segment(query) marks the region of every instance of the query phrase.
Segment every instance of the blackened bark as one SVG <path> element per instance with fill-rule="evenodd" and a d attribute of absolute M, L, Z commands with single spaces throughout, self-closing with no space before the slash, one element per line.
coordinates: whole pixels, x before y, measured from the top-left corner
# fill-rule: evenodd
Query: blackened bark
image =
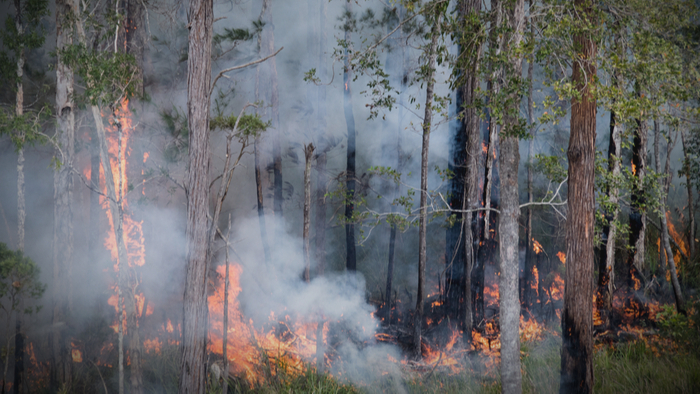
<path fill-rule="evenodd" d="M 271 260 L 271 254 L 268 241 L 266 223 L 265 219 L 264 204 L 263 179 L 263 171 L 261 162 L 260 141 L 260 137 L 256 135 L 254 142 L 254 158 L 255 174 L 258 217 L 265 262 L 268 267 L 269 267 Z"/>
<path fill-rule="evenodd" d="M 614 283 L 615 245 L 615 239 L 617 235 L 617 221 L 619 213 L 618 203 L 619 199 L 619 189 L 614 181 L 606 186 L 606 191 L 610 205 L 613 209 L 612 212 L 606 212 L 601 243 L 598 256 L 598 268 L 599 272 L 596 296 L 596 304 L 602 323 L 601 327 L 604 331 L 610 327 L 612 315 L 612 303 Z M 608 170 L 614 179 L 621 175 L 621 158 L 622 126 L 618 120 L 615 111 L 611 111 L 610 116 L 608 158 Z M 614 39 L 615 50 L 619 52 L 624 50 L 622 45 L 620 33 L 614 32 Z M 620 73 L 616 71 L 613 74 L 613 84 L 621 88 L 622 81 Z"/>
<path fill-rule="evenodd" d="M 14 393 L 19 394 L 23 392 L 22 387 L 22 376 L 24 372 L 24 336 L 22 330 L 22 313 L 20 309 L 16 315 L 15 336 L 14 363 L 13 389 Z M 20 301 L 20 305 L 22 305 L 22 301 Z"/>
<path fill-rule="evenodd" d="M 564 308 L 562 312 L 562 343 L 560 393 L 593 393 L 593 366 L 592 313 L 594 253 L 594 210 L 595 206 L 594 187 L 596 122 L 597 108 L 593 88 L 597 71 L 595 62 L 597 46 L 586 33 L 579 33 L 574 36 L 574 44 L 577 51 L 574 56 L 572 78 L 580 97 L 573 97 L 571 101 L 571 133 L 567 154 L 569 162 L 568 177 L 568 210 L 566 226 L 567 254 L 564 299 Z M 575 0 L 574 5 L 583 21 L 579 22 L 584 26 L 591 21 L 594 11 L 586 0 Z"/>
<path fill-rule="evenodd" d="M 607 193 L 610 204 L 613 208 L 613 212 L 607 212 L 603 229 L 602 244 L 599 249 L 598 268 L 599 272 L 596 296 L 596 305 L 602 321 L 602 329 L 608 329 L 611 323 L 613 286 L 614 282 L 615 242 L 617 231 L 616 221 L 619 213 L 618 205 L 619 195 L 619 190 L 615 183 L 607 185 Z M 608 169 L 613 177 L 618 177 L 621 172 L 620 160 L 621 156 L 621 126 L 617 120 L 615 112 L 611 110 L 610 117 L 610 132 L 608 152 Z"/>
<path fill-rule="evenodd" d="M 207 267 L 209 248 L 208 238 L 209 170 L 210 149 L 209 144 L 209 118 L 211 71 L 211 56 L 213 9 L 213 0 L 190 0 L 189 15 L 188 82 L 188 127 L 190 131 L 189 142 L 189 169 L 187 185 L 187 265 L 184 298 L 179 387 L 179 394 L 196 394 L 206 392 L 206 379 L 207 298 Z"/>
<path fill-rule="evenodd" d="M 419 217 L 419 242 L 418 279 L 416 312 L 414 316 L 413 349 L 415 358 L 421 358 L 422 330 L 422 324 L 424 308 L 425 288 L 425 275 L 427 255 L 427 226 L 428 164 L 429 140 L 432 124 L 432 104 L 434 92 L 434 78 L 438 39 L 440 34 L 440 26 L 441 18 L 437 17 L 431 29 L 431 42 L 428 52 L 428 69 L 426 79 L 426 95 L 425 110 L 422 128 L 421 174 Z"/>
<path fill-rule="evenodd" d="M 696 249 L 696 224 L 694 206 L 694 202 L 693 183 L 691 179 L 691 175 L 687 159 L 684 159 L 684 171 L 686 178 L 686 186 L 688 198 L 688 214 L 689 222 L 688 224 L 689 228 L 688 230 L 689 234 L 688 238 L 689 242 L 689 257 L 690 261 L 695 261 Z M 687 154 L 685 136 L 685 132 L 681 130 L 681 135 L 684 158 L 687 158 Z"/>
<path fill-rule="evenodd" d="M 629 216 L 630 235 L 629 236 L 629 244 L 634 246 L 633 252 L 629 254 L 628 261 L 628 285 L 635 290 L 640 290 L 642 283 L 642 274 L 645 252 L 645 238 L 647 221 L 646 204 L 644 185 L 646 170 L 647 138 L 647 123 L 646 119 L 637 119 L 637 126 L 634 133 L 633 146 L 632 167 L 635 179 L 631 197 L 631 208 Z M 638 95 L 642 95 L 638 88 Z"/>
<path fill-rule="evenodd" d="M 344 98 L 343 102 L 347 131 L 346 172 L 346 194 L 345 198 L 346 238 L 346 267 L 348 271 L 356 271 L 356 252 L 354 222 L 353 223 L 355 188 L 356 184 L 355 177 L 356 133 L 353 109 L 352 98 L 351 84 L 353 77 L 353 71 L 350 64 L 349 57 L 351 52 L 346 47 L 345 54 L 343 79 L 344 85 Z M 344 38 L 347 44 L 350 45 L 352 38 L 349 26 L 345 31 Z M 348 17 L 352 17 L 352 13 L 351 1 L 346 1 L 346 10 Z"/>
<path fill-rule="evenodd" d="M 474 104 L 476 87 L 478 86 L 478 71 L 482 48 L 481 41 L 478 37 L 481 27 L 479 23 L 473 24 L 473 16 L 481 10 L 481 2 L 474 0 L 462 0 L 459 5 L 460 17 L 464 26 L 464 35 L 461 39 L 460 46 L 460 53 L 464 53 L 463 66 L 460 71 L 462 82 L 457 91 L 457 108 L 464 113 L 460 121 L 458 133 L 464 136 L 454 143 L 462 143 L 464 148 L 462 180 L 461 205 L 462 210 L 474 210 L 478 208 L 478 193 L 479 161 L 481 150 L 481 141 L 479 127 L 479 117 Z M 465 343 L 471 343 L 474 324 L 473 315 L 473 304 L 471 279 L 478 243 L 475 223 L 478 217 L 478 212 L 466 212 L 461 217 L 461 246 L 463 258 L 461 270 L 452 275 L 452 285 L 458 290 L 458 316 Z M 448 300 L 455 298 L 448 296 Z"/>
<path fill-rule="evenodd" d="M 56 134 L 58 146 L 54 156 L 61 165 L 54 171 L 54 217 L 53 240 L 53 276 L 54 288 L 52 304 L 52 328 L 49 341 L 52 353 L 52 361 L 50 378 L 52 387 L 70 386 L 72 373 L 69 340 L 64 330 L 67 316 L 70 308 L 70 266 L 73 259 L 72 191 L 73 187 L 72 168 L 73 164 L 75 127 L 73 95 L 73 73 L 71 68 L 62 62 L 60 50 L 72 44 L 71 18 L 73 13 L 72 1 L 56 1 L 56 46 L 58 51 L 56 70 Z M 99 199 L 97 193 L 91 193 L 91 198 Z M 95 174 L 99 177 L 99 162 Z M 92 233 L 99 233 L 93 229 Z"/>

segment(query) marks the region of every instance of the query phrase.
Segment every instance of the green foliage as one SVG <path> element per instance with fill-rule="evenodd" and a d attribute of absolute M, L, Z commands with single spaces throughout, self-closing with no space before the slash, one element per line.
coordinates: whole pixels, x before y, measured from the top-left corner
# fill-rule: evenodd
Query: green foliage
<path fill-rule="evenodd" d="M 0 307 L 5 313 L 7 319 L 10 319 L 12 313 L 16 311 L 27 314 L 38 312 L 40 308 L 39 306 L 26 308 L 22 311 L 17 310 L 21 305 L 22 300 L 38 299 L 41 298 L 47 286 L 39 281 L 40 269 L 31 259 L 23 255 L 22 252 L 10 250 L 5 243 L 0 243 Z"/>
<path fill-rule="evenodd" d="M 161 110 L 160 114 L 161 120 L 169 137 L 163 150 L 163 154 L 166 161 L 170 163 L 178 162 L 188 151 L 189 133 L 187 119 L 184 112 L 181 112 L 175 107 L 169 110 Z"/>
<path fill-rule="evenodd" d="M 112 107 L 124 98 L 128 99 L 134 96 L 135 92 L 134 78 L 138 71 L 133 55 L 119 52 L 103 51 L 88 48 L 82 44 L 69 45 L 60 52 L 61 59 L 72 68 L 82 78 L 86 85 L 83 96 L 90 104 L 102 107 L 107 106 Z"/>
<path fill-rule="evenodd" d="M 271 123 L 262 121 L 262 120 L 258 114 L 249 114 L 245 113 L 239 118 L 233 115 L 228 116 L 220 115 L 215 117 L 210 120 L 210 130 L 220 129 L 233 131 L 240 138 L 246 138 L 250 136 L 255 136 L 269 128 Z"/>
<path fill-rule="evenodd" d="M 18 117 L 14 112 L 7 111 L 5 108 L 0 107 L 0 136 L 4 135 L 8 135 L 17 149 L 23 148 L 27 144 L 31 146 L 36 143 L 42 143 L 46 141 L 46 137 L 41 132 L 41 128 L 49 119 L 51 112 L 49 107 L 46 105 L 37 112 L 29 111 Z"/>
<path fill-rule="evenodd" d="M 22 22 L 22 31 L 18 31 L 14 15 L 8 15 L 5 21 L 5 28 L 0 31 L 0 39 L 2 42 L 0 53 L 0 78 L 9 80 L 13 85 L 18 82 L 17 69 L 17 64 L 21 51 L 29 49 L 35 49 L 40 47 L 44 44 L 46 32 L 42 23 L 43 17 L 49 15 L 48 0 L 25 0 L 20 2 L 20 10 Z M 12 6 L 13 12 L 17 10 Z"/>

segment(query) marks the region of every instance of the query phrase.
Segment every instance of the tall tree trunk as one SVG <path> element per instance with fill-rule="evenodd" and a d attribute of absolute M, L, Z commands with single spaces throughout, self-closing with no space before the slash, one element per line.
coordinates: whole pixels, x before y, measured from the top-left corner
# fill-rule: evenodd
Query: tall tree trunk
<path fill-rule="evenodd" d="M 69 341 L 64 331 L 67 316 L 69 312 L 70 287 L 68 282 L 71 274 L 70 266 L 73 259 L 73 217 L 71 208 L 73 183 L 72 171 L 74 152 L 75 128 L 73 93 L 73 73 L 71 68 L 64 64 L 59 51 L 72 44 L 71 20 L 73 13 L 71 1 L 56 1 L 56 44 L 58 60 L 56 68 L 56 132 L 58 147 L 54 155 L 61 164 L 54 172 L 54 211 L 53 246 L 53 280 L 54 284 L 52 314 L 52 330 L 50 337 L 52 356 L 51 387 L 69 386 L 71 382 L 71 361 Z M 97 193 L 91 193 L 91 197 L 99 198 Z M 99 178 L 99 164 L 96 171 Z M 98 233 L 93 228 L 91 233 Z"/>
<path fill-rule="evenodd" d="M 691 180 L 691 176 L 689 167 L 687 162 L 684 158 L 684 172 L 686 176 L 686 185 L 688 197 L 688 209 L 689 227 L 688 231 L 689 237 L 689 259 L 692 263 L 695 261 L 696 251 L 696 226 L 694 204 L 693 183 Z M 687 157 L 686 143 L 685 138 L 685 132 L 680 130 L 684 157 Z"/>
<path fill-rule="evenodd" d="M 348 271 L 356 271 L 356 252 L 354 222 L 353 222 L 356 175 L 355 174 L 356 136 L 352 99 L 351 83 L 353 79 L 353 72 L 350 65 L 350 58 L 352 37 L 350 27 L 346 26 L 344 38 L 348 46 L 345 50 L 344 71 L 343 75 L 344 89 L 344 98 L 343 102 L 347 131 L 346 175 L 345 217 L 347 222 L 345 227 L 346 231 L 346 267 Z M 346 5 L 346 11 L 348 18 L 352 18 L 352 2 L 347 0 Z"/>
<path fill-rule="evenodd" d="M 521 304 L 531 312 L 533 307 L 536 303 L 535 296 L 538 284 L 535 278 L 535 271 L 538 270 L 537 264 L 537 259 L 533 246 L 532 219 L 533 211 L 531 205 L 526 212 L 525 230 L 526 252 L 524 270 L 524 279 L 521 288 Z M 533 185 L 534 174 L 532 158 L 534 149 L 535 127 L 533 94 L 534 76 L 534 47 L 528 58 L 528 63 L 527 78 L 529 82 L 527 101 L 527 114 L 530 138 L 528 143 L 527 172 L 527 199 L 528 203 L 534 202 Z M 532 15 L 533 0 L 529 0 L 529 11 L 528 22 L 530 26 L 530 36 L 534 38 L 535 32 L 535 27 Z"/>
<path fill-rule="evenodd" d="M 615 243 L 615 239 L 617 232 L 617 227 L 616 223 L 619 212 L 618 206 L 619 188 L 613 183 L 607 186 L 608 201 L 614 210 L 606 215 L 603 231 L 603 244 L 600 249 L 598 269 L 599 273 L 597 285 L 596 304 L 602 322 L 602 329 L 608 329 L 611 323 L 613 287 L 614 283 Z M 611 110 L 610 117 L 610 132 L 608 154 L 608 169 L 613 177 L 619 177 L 621 172 L 621 126 L 617 120 L 615 112 Z"/>
<path fill-rule="evenodd" d="M 614 181 L 606 185 L 609 205 L 613 208 L 612 212 L 606 212 L 601 245 L 599 250 L 598 267 L 599 274 L 597 283 L 596 304 L 602 323 L 602 330 L 610 328 L 613 308 L 612 303 L 614 285 L 615 241 L 617 234 L 617 220 L 619 213 L 618 203 L 619 199 L 619 189 Z M 608 159 L 608 170 L 613 178 L 618 178 L 621 173 L 621 158 L 622 126 L 618 120 L 615 111 L 610 111 Z M 618 32 L 614 32 L 614 38 L 615 52 L 623 51 L 621 36 Z M 619 88 L 622 83 L 620 72 L 613 72 L 613 83 Z"/>
<path fill-rule="evenodd" d="M 518 174 L 520 156 L 519 151 L 519 137 L 512 131 L 519 126 L 519 110 L 521 98 L 516 92 L 510 98 L 514 104 L 514 108 L 507 108 L 504 119 L 503 136 L 500 143 L 499 165 L 501 182 L 499 226 L 500 270 L 499 288 L 500 302 L 501 360 L 500 368 L 503 393 L 522 393 L 522 378 L 520 362 L 520 348 L 519 325 L 520 310 L 519 293 L 519 220 L 520 216 Z M 521 79 L 523 57 L 515 51 L 519 47 L 523 37 L 525 18 L 524 0 L 517 0 L 512 4 L 508 4 L 505 9 L 505 18 L 509 31 L 508 48 L 503 48 L 510 53 L 506 72 L 511 75 L 504 79 L 511 81 Z"/>
<path fill-rule="evenodd" d="M 324 139 L 320 139 L 326 132 L 326 101 L 327 97 L 326 86 L 322 84 L 318 86 L 317 97 L 317 115 L 316 120 L 319 133 L 318 153 L 316 159 L 316 202 L 315 231 L 315 262 L 318 276 L 322 276 L 325 272 L 326 260 L 325 242 L 326 224 L 326 211 L 325 196 L 327 181 L 326 169 L 327 157 L 326 152 L 332 148 L 329 142 Z M 319 72 L 319 78 L 324 82 L 327 77 L 327 71 L 325 53 L 327 42 L 327 35 L 325 28 L 328 2 L 324 1 L 320 1 L 319 18 L 319 44 L 317 69 Z"/>
<path fill-rule="evenodd" d="M 574 54 L 572 80 L 580 97 L 573 97 L 571 101 L 571 131 L 567 155 L 569 160 L 568 179 L 568 210 L 566 226 L 567 254 L 564 297 L 564 308 L 562 312 L 562 341 L 560 393 L 593 393 L 592 299 L 593 295 L 594 240 L 594 213 L 595 203 L 594 186 L 596 119 L 597 110 L 596 101 L 592 87 L 597 71 L 595 60 L 597 48 L 591 37 L 585 33 L 577 33 L 574 37 L 574 44 L 578 52 Z M 583 21 L 578 22 L 583 26 L 596 22 L 591 20 L 595 14 L 594 6 L 585 0 L 575 0 L 574 6 Z"/>
<path fill-rule="evenodd" d="M 125 13 L 126 28 L 124 31 L 126 42 L 126 53 L 133 55 L 137 65 L 136 70 L 137 74 L 133 78 L 133 83 L 135 87 L 135 91 L 137 95 L 144 95 L 144 53 L 146 48 L 148 35 L 144 23 L 145 4 L 143 0 L 126 0 Z"/>
<path fill-rule="evenodd" d="M 492 258 L 492 242 L 489 235 L 490 229 L 490 211 L 486 210 L 481 214 L 482 220 L 477 220 L 478 224 L 472 227 L 476 246 L 477 253 L 473 259 L 472 278 L 472 295 L 474 306 L 474 326 L 479 326 L 485 317 L 484 304 L 485 270 L 485 263 Z M 485 167 L 482 194 L 482 203 L 485 208 L 491 208 L 491 192 L 494 169 L 494 155 L 498 141 L 497 126 L 492 119 L 491 101 L 499 91 L 499 77 L 496 65 L 490 63 L 489 67 L 490 75 L 487 82 L 487 89 L 488 93 L 486 99 L 487 105 L 484 109 L 485 121 L 482 126 L 487 148 L 483 158 Z M 488 38 L 489 51 L 493 52 L 492 56 L 500 53 L 502 41 L 496 30 L 502 25 L 502 5 L 500 1 L 494 0 L 491 2 L 490 19 L 490 34 Z"/>
<path fill-rule="evenodd" d="M 229 255 L 230 241 L 231 219 L 231 215 L 229 212 L 228 221 L 225 257 L 226 258 L 224 291 L 223 332 L 223 358 L 224 362 L 223 381 L 222 394 L 228 394 L 228 381 L 229 363 L 227 347 L 228 341 L 228 306 L 229 308 L 228 300 L 230 283 L 229 268 Z"/>
<path fill-rule="evenodd" d="M 209 127 L 212 29 L 213 19 L 213 0 L 191 0 L 189 12 L 188 91 L 189 165 L 187 188 L 187 265 L 184 298 L 179 387 L 179 394 L 190 394 L 203 393 L 206 389 L 206 366 L 207 310 L 207 267 L 209 251 L 208 233 L 209 173 L 210 150 L 209 143 Z"/>
<path fill-rule="evenodd" d="M 260 136 L 256 135 L 254 141 L 254 158 L 255 174 L 258 217 L 265 262 L 267 267 L 269 267 L 271 262 L 271 253 L 267 233 L 264 208 L 264 179 L 266 179 L 262 163 L 261 162 L 262 157 Z"/>
<path fill-rule="evenodd" d="M 475 40 L 482 26 L 478 22 L 474 24 L 469 22 L 479 18 L 474 18 L 481 9 L 481 3 L 477 0 L 462 0 L 459 4 L 459 11 L 465 34 L 460 43 L 460 53 L 465 53 L 464 65 L 460 71 L 463 80 L 457 91 L 457 107 L 464 115 L 460 122 L 459 133 L 465 134 L 461 142 L 464 143 L 464 159 L 462 163 L 466 168 L 463 174 L 461 208 L 473 212 L 465 212 L 462 216 L 463 246 L 462 244 L 464 258 L 460 283 L 454 283 L 459 289 L 459 312 L 460 324 L 463 335 L 463 341 L 468 344 L 472 342 L 472 330 L 474 326 L 473 314 L 472 281 L 472 270 L 474 266 L 479 237 L 476 231 L 478 200 L 479 159 L 481 151 L 481 142 L 479 126 L 479 117 L 474 106 L 476 88 L 479 82 L 479 65 L 482 49 L 481 40 Z"/>
<path fill-rule="evenodd" d="M 645 240 L 647 216 L 645 207 L 646 203 L 644 185 L 644 180 L 646 172 L 647 136 L 647 120 L 641 118 L 637 120 L 637 125 L 634 135 L 632 163 L 633 172 L 636 178 L 631 197 L 631 208 L 629 216 L 630 230 L 629 244 L 634 246 L 634 250 L 630 255 L 628 259 L 628 285 L 636 290 L 641 289 L 642 271 L 644 262 L 645 250 Z M 641 95 L 641 91 L 637 88 L 638 94 Z"/>
<path fill-rule="evenodd" d="M 25 241 L 25 219 L 26 215 L 25 202 L 24 161 L 24 153 L 23 149 L 24 139 L 23 131 L 18 138 L 22 141 L 18 150 L 17 171 L 18 175 L 17 179 L 18 215 L 18 241 L 17 250 L 24 253 Z M 21 331 L 22 312 L 21 309 L 17 311 L 15 331 L 15 353 L 14 380 L 13 390 L 17 394 L 21 388 L 21 377 L 24 367 L 23 363 L 24 343 L 23 335 Z M 16 75 L 17 79 L 16 104 L 16 109 L 15 113 L 18 118 L 23 115 L 24 98 L 23 85 L 24 48 L 21 44 L 17 53 Z M 15 8 L 15 27 L 20 38 L 24 33 L 22 7 L 20 0 L 14 0 Z M 20 299 L 21 306 L 21 295 L 19 295 Z"/>
<path fill-rule="evenodd" d="M 489 124 L 489 139 L 486 158 L 486 164 L 484 186 L 484 203 L 485 207 L 490 207 L 493 175 L 494 169 L 495 151 L 498 144 L 498 125 L 490 119 Z M 503 20 L 503 4 L 498 0 L 492 0 L 491 4 L 492 10 L 492 19 L 491 34 L 489 38 L 490 47 L 496 57 L 501 53 L 504 40 L 501 38 L 504 36 L 496 31 L 502 26 Z M 492 64 L 489 82 L 489 103 L 493 102 L 500 91 L 500 74 L 498 65 Z M 483 237 L 484 241 L 490 239 L 490 210 L 484 211 Z"/>
<path fill-rule="evenodd" d="M 304 279 L 307 283 L 310 281 L 310 269 L 311 265 L 310 246 L 310 225 L 311 219 L 310 215 L 311 203 L 311 162 L 313 157 L 313 153 L 315 148 L 313 144 L 304 145 L 305 162 L 304 181 L 304 195 L 303 218 L 303 232 L 302 236 L 303 242 L 303 251 L 305 264 L 304 275 Z"/>
<path fill-rule="evenodd" d="M 425 277 L 427 254 L 427 212 L 429 139 L 432 126 L 432 106 L 434 91 L 434 78 L 438 39 L 440 35 L 441 14 L 434 19 L 431 31 L 431 42 L 428 51 L 428 69 L 426 79 L 426 97 L 424 117 L 422 127 L 421 173 L 420 178 L 419 234 L 418 277 L 416 312 L 414 318 L 414 330 L 413 335 L 414 357 L 421 358 L 422 330 L 422 323 L 424 310 L 425 286 Z"/>
<path fill-rule="evenodd" d="M 672 151 L 676 141 L 669 136 L 667 143 L 666 155 L 666 159 L 663 173 L 660 170 L 660 148 L 659 140 L 661 136 L 660 126 L 655 118 L 654 123 L 654 133 L 655 139 L 654 143 L 655 165 L 658 173 L 664 175 L 661 181 L 663 190 L 660 194 L 660 201 L 659 205 L 661 224 L 661 239 L 670 271 L 672 284 L 677 311 L 685 316 L 684 301 L 677 274 L 674 256 L 671 248 L 667 217 L 666 213 L 667 207 L 667 198 L 673 178 L 670 165 Z"/>
<path fill-rule="evenodd" d="M 15 394 L 20 394 L 24 391 L 22 387 L 23 382 L 22 380 L 22 376 L 24 372 L 24 336 L 22 332 L 22 317 L 23 301 L 20 294 L 17 296 L 20 297 L 20 309 L 16 312 L 15 337 L 14 362 L 13 389 Z"/>
<path fill-rule="evenodd" d="M 391 52 L 387 52 L 386 61 L 386 71 L 390 76 L 392 85 L 397 86 L 398 90 L 396 128 L 396 144 L 392 147 L 387 145 L 383 154 L 387 158 L 391 158 L 395 155 L 397 173 L 402 173 L 402 163 L 401 158 L 403 106 L 404 93 L 405 87 L 403 81 L 403 76 L 406 72 L 405 67 L 405 60 L 406 52 L 401 42 L 401 36 L 390 38 Z M 392 301 L 393 283 L 396 249 L 397 226 L 393 221 L 390 225 L 387 262 L 387 273 L 382 317 L 391 325 L 393 308 Z M 405 16 L 405 8 L 399 5 L 396 9 L 392 10 L 392 18 L 386 29 L 387 34 L 394 30 Z M 393 199 L 399 198 L 400 190 L 400 184 L 395 184 L 393 192 Z M 386 133 L 392 133 L 389 129 L 390 122 L 384 123 Z M 396 205 L 392 204 L 390 208 L 393 214 Z M 395 151 L 391 152 L 394 147 Z"/>
<path fill-rule="evenodd" d="M 272 152 L 273 184 L 273 208 L 275 219 L 274 236 L 279 241 L 284 234 L 283 205 L 284 200 L 283 193 L 282 162 L 281 144 L 282 134 L 279 118 L 279 103 L 278 80 L 276 64 L 276 59 L 273 57 L 261 65 L 264 81 L 261 85 L 263 97 L 269 101 L 264 104 L 270 107 L 270 118 L 274 132 L 273 138 L 271 138 Z M 274 26 L 271 8 L 271 0 L 263 0 L 260 19 L 264 24 L 259 40 L 261 58 L 274 54 Z"/>

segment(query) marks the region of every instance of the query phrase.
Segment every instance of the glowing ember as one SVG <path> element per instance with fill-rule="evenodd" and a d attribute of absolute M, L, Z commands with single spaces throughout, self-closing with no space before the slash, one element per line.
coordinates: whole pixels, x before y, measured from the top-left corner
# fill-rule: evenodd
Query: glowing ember
<path fill-rule="evenodd" d="M 77 363 L 81 363 L 83 361 L 82 358 L 82 354 L 80 350 L 76 344 L 75 343 L 71 343 L 71 354 L 73 362 Z"/>
<path fill-rule="evenodd" d="M 560 251 L 555 255 L 558 257 L 562 264 L 566 264 L 566 254 L 561 251 Z"/>
<path fill-rule="evenodd" d="M 540 243 L 536 240 L 534 238 L 532 239 L 533 245 L 533 251 L 537 254 L 539 254 L 544 251 L 544 249 Z"/>

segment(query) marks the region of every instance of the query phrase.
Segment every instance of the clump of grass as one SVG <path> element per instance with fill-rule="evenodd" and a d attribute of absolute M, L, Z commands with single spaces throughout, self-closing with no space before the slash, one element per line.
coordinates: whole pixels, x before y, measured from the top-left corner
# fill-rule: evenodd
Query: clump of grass
<path fill-rule="evenodd" d="M 622 344 L 615 347 L 603 349 L 596 354 L 595 361 L 595 392 L 602 393 L 696 393 L 700 385 L 700 360 L 696 355 L 685 353 L 669 353 L 655 354 L 643 340 L 631 343 Z"/>
<path fill-rule="evenodd" d="M 342 394 L 357 394 L 361 391 L 349 384 L 345 384 L 325 373 L 319 373 L 315 368 L 308 366 L 302 374 L 293 373 L 288 373 L 284 370 L 280 370 L 273 380 L 263 383 L 258 383 L 251 385 L 247 382 L 242 380 L 230 380 L 229 387 L 229 393 L 236 394 L 265 394 L 288 393 L 308 393 L 323 394 L 327 393 Z M 221 392 L 221 387 L 212 387 L 209 394 L 217 394 Z"/>

